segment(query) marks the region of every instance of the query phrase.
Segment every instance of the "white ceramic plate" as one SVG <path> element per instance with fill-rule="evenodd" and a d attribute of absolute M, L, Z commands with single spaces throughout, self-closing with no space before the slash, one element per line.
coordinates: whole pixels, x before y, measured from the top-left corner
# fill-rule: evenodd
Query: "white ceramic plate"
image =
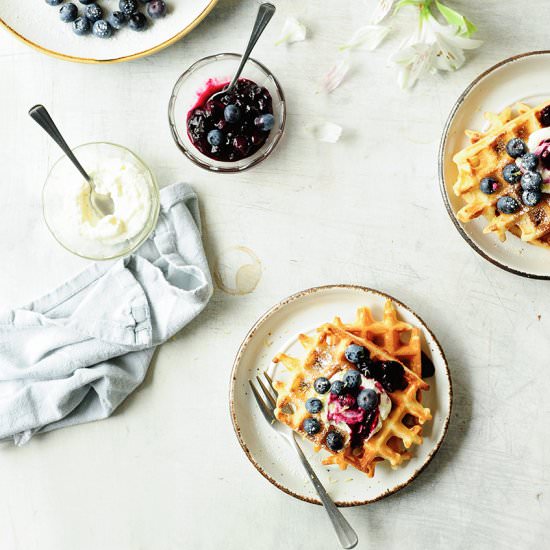
<path fill-rule="evenodd" d="M 280 350 L 303 357 L 303 348 L 295 341 L 299 332 L 307 332 L 339 315 L 344 321 L 354 319 L 358 307 L 369 306 L 376 317 L 381 316 L 387 295 L 364 287 L 345 285 L 312 288 L 301 292 L 280 302 L 260 318 L 248 333 L 236 356 L 231 379 L 230 406 L 234 427 L 241 446 L 252 463 L 262 475 L 284 492 L 305 501 L 320 504 L 316 494 L 291 447 L 271 429 L 263 417 L 249 389 L 248 380 L 265 370 L 276 368 L 270 361 Z M 435 375 L 427 380 L 431 388 L 423 394 L 423 403 L 432 410 L 433 420 L 424 425 L 424 444 L 413 449 L 413 458 L 394 471 L 386 462 L 377 465 L 374 478 L 369 478 L 363 473 L 351 467 L 344 471 L 335 466 L 322 466 L 321 461 L 325 452 L 315 453 L 309 440 L 300 443 L 315 470 L 331 496 L 339 506 L 352 506 L 370 503 L 393 493 L 410 483 L 425 467 L 440 447 L 448 426 L 451 408 L 452 394 L 450 375 L 444 354 L 435 337 L 417 315 L 403 304 L 392 298 L 402 319 L 422 328 L 424 349 L 435 365 Z"/>
<path fill-rule="evenodd" d="M 456 213 L 464 204 L 461 198 L 456 197 L 452 189 L 457 177 L 456 165 L 452 161 L 453 155 L 469 143 L 464 133 L 466 129 L 482 129 L 487 125 L 482 113 L 487 111 L 498 112 L 508 106 L 520 101 L 534 106 L 550 98 L 550 50 L 523 54 L 507 59 L 490 68 L 475 79 L 458 99 L 449 116 L 444 130 L 440 147 L 439 160 L 440 185 L 444 201 L 451 219 L 461 235 L 472 248 L 487 260 L 507 271 L 526 277 L 542 279 L 550 279 L 550 250 L 526 243 L 511 233 L 507 233 L 507 240 L 502 244 L 496 235 L 482 234 L 487 221 L 482 217 L 464 225 L 456 219 Z"/>
<path fill-rule="evenodd" d="M 173 43 L 192 30 L 213 8 L 218 0 L 169 0 L 169 14 L 164 18 L 153 22 L 147 30 L 139 33 L 126 28 L 115 33 L 114 37 L 107 39 L 101 39 L 92 35 L 78 36 L 73 33 L 70 24 L 63 23 L 59 18 L 59 7 L 50 6 L 43 0 L 0 0 L 0 24 L 26 43 L 42 52 L 67 60 L 85 62 L 113 62 L 133 59 L 154 53 Z M 118 5 L 118 0 L 103 0 L 100 5 L 114 11 Z M 83 7 L 79 2 L 75 2 L 81 12 Z"/>

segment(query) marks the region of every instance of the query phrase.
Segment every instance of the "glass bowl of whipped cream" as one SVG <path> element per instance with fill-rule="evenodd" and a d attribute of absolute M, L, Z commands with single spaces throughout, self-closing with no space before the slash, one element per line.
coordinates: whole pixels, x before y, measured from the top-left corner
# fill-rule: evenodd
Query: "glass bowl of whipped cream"
<path fill-rule="evenodd" d="M 105 260 L 124 256 L 135 250 L 150 234 L 156 226 L 160 207 L 158 186 L 152 172 L 139 157 L 125 147 L 111 143 L 98 142 L 84 144 L 73 149 L 75 155 L 94 182 L 97 192 L 110 195 L 114 206 L 113 213 L 105 216 L 94 209 L 90 201 L 90 187 L 66 156 L 59 159 L 51 169 L 43 189 L 43 208 L 46 224 L 57 241 L 70 252 L 88 259 Z"/>

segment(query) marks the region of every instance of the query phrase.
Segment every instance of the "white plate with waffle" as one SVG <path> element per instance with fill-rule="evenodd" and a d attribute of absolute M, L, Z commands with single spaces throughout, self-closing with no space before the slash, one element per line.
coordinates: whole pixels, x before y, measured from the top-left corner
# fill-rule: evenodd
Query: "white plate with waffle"
<path fill-rule="evenodd" d="M 373 478 L 351 465 L 342 470 L 338 464 L 322 464 L 332 456 L 327 449 L 315 450 L 313 441 L 300 437 L 300 443 L 316 472 L 338 506 L 354 506 L 373 502 L 391 494 L 408 485 L 427 465 L 440 447 L 447 430 L 451 411 L 452 391 L 449 369 L 443 352 L 434 335 L 425 324 L 410 308 L 383 293 L 364 287 L 349 285 L 332 285 L 305 290 L 278 303 L 257 321 L 243 341 L 235 359 L 231 378 L 230 407 L 233 424 L 240 444 L 250 461 L 263 476 L 282 491 L 304 501 L 320 504 L 314 489 L 305 475 L 293 450 L 264 420 L 247 383 L 266 370 L 277 381 L 284 381 L 289 372 L 282 363 L 274 363 L 273 358 L 281 353 L 296 357 L 304 357 L 305 351 L 299 339 L 300 334 L 315 335 L 316 328 L 339 317 L 345 322 L 353 322 L 359 309 L 367 306 L 376 320 L 384 320 L 384 308 L 390 299 L 396 309 L 404 350 L 409 341 L 406 328 L 417 327 L 423 354 L 435 372 L 424 380 L 430 388 L 422 392 L 422 405 L 431 411 L 431 420 L 423 424 L 421 432 L 422 442 L 407 449 L 407 459 L 392 469 L 389 460 L 378 461 Z M 396 352 L 395 357 L 406 366 L 407 360 Z M 383 348 L 383 338 L 371 336 Z"/>
<path fill-rule="evenodd" d="M 485 132 L 491 130 L 491 121 L 487 119 L 487 113 L 505 113 L 508 108 L 513 108 L 512 118 L 520 114 L 527 106 L 533 108 L 550 101 L 550 50 L 523 54 L 504 60 L 478 76 L 466 89 L 456 102 L 448 118 L 441 141 L 439 156 L 439 166 L 440 186 L 444 202 L 451 219 L 460 234 L 471 247 L 484 258 L 500 268 L 520 276 L 539 279 L 550 279 L 550 246 L 542 246 L 520 239 L 518 227 L 499 236 L 496 232 L 483 232 L 488 226 L 488 220 L 482 215 L 465 223 L 459 219 L 466 203 L 463 196 L 458 196 L 453 188 L 459 178 L 459 170 L 452 157 L 470 145 L 473 131 Z M 498 177 L 503 164 L 515 159 L 501 159 L 498 164 Z M 497 145 L 500 130 L 491 133 Z M 502 128 L 507 141 L 506 124 Z M 474 134 L 474 141 L 480 137 Z M 510 120 L 504 117 L 502 121 Z"/>

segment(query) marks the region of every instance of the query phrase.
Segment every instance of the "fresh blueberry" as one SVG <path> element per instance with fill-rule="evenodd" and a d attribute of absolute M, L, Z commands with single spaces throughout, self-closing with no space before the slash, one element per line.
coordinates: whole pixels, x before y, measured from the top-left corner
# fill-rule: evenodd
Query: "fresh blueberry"
<path fill-rule="evenodd" d="M 81 4 L 86 5 L 88 5 L 94 3 L 95 0 L 79 0 Z"/>
<path fill-rule="evenodd" d="M 516 183 L 520 180 L 522 173 L 519 167 L 514 163 L 512 163 L 505 166 L 502 173 L 503 177 L 505 181 L 512 184 Z"/>
<path fill-rule="evenodd" d="M 85 17 L 79 17 L 73 21 L 73 30 L 75 34 L 80 35 L 84 35 L 90 32 L 91 26 L 89 20 Z"/>
<path fill-rule="evenodd" d="M 349 370 L 344 376 L 343 378 L 346 390 L 353 390 L 359 387 L 361 380 L 361 375 L 359 371 L 355 370 Z"/>
<path fill-rule="evenodd" d="M 112 26 L 106 21 L 101 19 L 101 20 L 96 21 L 93 25 L 92 31 L 94 35 L 100 38 L 108 38 L 112 36 L 113 30 Z"/>
<path fill-rule="evenodd" d="M 549 105 L 545 107 L 544 107 L 540 113 L 539 118 L 540 122 L 543 127 L 547 127 L 550 126 L 550 105 Z"/>
<path fill-rule="evenodd" d="M 321 400 L 317 398 L 310 398 L 305 402 L 305 407 L 307 411 L 313 414 L 319 413 L 322 409 L 323 408 L 323 404 Z"/>
<path fill-rule="evenodd" d="M 481 191 L 486 194 L 492 194 L 499 189 L 499 182 L 494 178 L 490 177 L 486 177 L 481 180 L 479 187 Z"/>
<path fill-rule="evenodd" d="M 521 178 L 521 186 L 523 190 L 529 191 L 540 190 L 542 183 L 542 177 L 539 172 L 529 171 L 530 172 L 525 172 Z"/>
<path fill-rule="evenodd" d="M 329 380 L 325 377 L 318 377 L 314 382 L 314 388 L 316 392 L 320 394 L 324 394 L 328 392 L 331 386 L 331 384 Z"/>
<path fill-rule="evenodd" d="M 313 435 L 317 434 L 320 430 L 321 429 L 321 425 L 319 421 L 317 419 L 309 417 L 304 420 L 303 424 L 303 428 L 305 432 L 309 435 Z"/>
<path fill-rule="evenodd" d="M 541 201 L 542 195 L 540 191 L 536 190 L 524 190 L 522 194 L 522 202 L 527 206 L 535 206 Z"/>
<path fill-rule="evenodd" d="M 378 361 L 368 361 L 364 363 L 361 363 L 358 367 L 362 374 L 367 378 L 378 380 L 381 377 L 382 373 L 381 367 L 382 363 Z"/>
<path fill-rule="evenodd" d="M 214 129 L 207 134 L 207 140 L 209 144 L 216 147 L 220 146 L 223 140 L 223 134 L 220 130 Z"/>
<path fill-rule="evenodd" d="M 137 11 L 138 7 L 136 0 L 119 0 L 119 10 L 124 14 L 126 18 L 130 19 L 131 16 Z M 85 2 L 88 3 L 90 2 Z"/>
<path fill-rule="evenodd" d="M 126 19 L 124 15 L 121 11 L 116 11 L 112 13 L 108 16 L 108 21 L 113 28 L 118 30 L 122 28 L 126 23 Z"/>
<path fill-rule="evenodd" d="M 147 5 L 147 12 L 150 17 L 154 19 L 163 17 L 166 15 L 167 9 L 166 3 L 162 0 L 151 0 Z"/>
<path fill-rule="evenodd" d="M 344 440 L 342 435 L 338 432 L 334 431 L 330 431 L 327 435 L 326 440 L 326 444 L 329 449 L 333 451 L 338 451 L 342 449 L 344 445 Z"/>
<path fill-rule="evenodd" d="M 506 145 L 506 150 L 509 156 L 513 158 L 519 157 L 523 155 L 527 152 L 527 147 L 524 141 L 518 138 L 512 138 Z"/>
<path fill-rule="evenodd" d="M 395 361 L 382 362 L 382 375 L 379 380 L 384 389 L 390 393 L 398 390 L 402 390 L 407 386 L 407 382 L 404 376 L 404 369 L 402 365 Z"/>
<path fill-rule="evenodd" d="M 236 123 L 240 120 L 241 116 L 241 111 L 239 107 L 233 104 L 225 106 L 224 113 L 224 117 L 227 122 L 232 124 Z"/>
<path fill-rule="evenodd" d="M 131 29 L 137 31 L 142 31 L 146 28 L 147 24 L 147 19 L 143 14 L 139 12 L 134 12 L 128 19 L 128 24 Z"/>
<path fill-rule="evenodd" d="M 348 361 L 356 365 L 365 362 L 370 356 L 368 349 L 362 346 L 355 344 L 351 344 L 347 346 L 345 352 L 345 356 Z"/>
<path fill-rule="evenodd" d="M 84 14 L 92 24 L 102 19 L 103 13 L 102 9 L 96 2 L 87 6 L 84 11 Z"/>
<path fill-rule="evenodd" d="M 62 21 L 67 23 L 72 22 L 78 17 L 78 10 L 77 6 L 73 3 L 68 3 L 61 6 L 59 14 Z"/>
<path fill-rule="evenodd" d="M 421 378 L 429 378 L 435 374 L 435 367 L 433 362 L 429 356 L 422 350 L 421 357 Z"/>
<path fill-rule="evenodd" d="M 345 387 L 344 382 L 343 382 L 339 380 L 333 382 L 330 389 L 331 393 L 337 396 L 340 396 L 344 394 Z"/>
<path fill-rule="evenodd" d="M 520 157 L 516 160 L 516 164 L 522 169 L 526 171 L 533 171 L 536 169 L 539 160 L 537 155 L 533 153 L 527 153 Z"/>
<path fill-rule="evenodd" d="M 520 206 L 518 202 L 512 197 L 508 196 L 503 196 L 498 199 L 496 206 L 499 211 L 505 214 L 513 214 L 518 210 Z"/>
<path fill-rule="evenodd" d="M 378 393 L 372 389 L 369 388 L 361 390 L 357 397 L 357 405 L 361 408 L 368 412 L 374 410 L 378 405 L 379 400 Z"/>
<path fill-rule="evenodd" d="M 52 6 L 57 6 L 63 2 L 63 0 L 45 0 L 47 4 L 51 5 Z"/>
<path fill-rule="evenodd" d="M 269 114 L 264 114 L 258 117 L 256 117 L 254 122 L 257 127 L 264 131 L 270 131 L 274 127 L 275 123 L 275 119 L 273 115 L 268 113 Z"/>

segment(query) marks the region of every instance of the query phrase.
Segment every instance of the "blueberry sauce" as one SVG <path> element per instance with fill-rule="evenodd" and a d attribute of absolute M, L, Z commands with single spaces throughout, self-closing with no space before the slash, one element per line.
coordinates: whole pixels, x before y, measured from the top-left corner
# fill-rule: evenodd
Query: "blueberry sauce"
<path fill-rule="evenodd" d="M 189 138 L 195 147 L 202 153 L 212 159 L 227 162 L 234 162 L 250 156 L 257 152 L 265 143 L 272 129 L 266 129 L 264 116 L 273 114 L 272 98 L 267 88 L 259 86 L 250 80 L 242 78 L 238 80 L 234 90 L 213 100 L 209 99 L 215 94 L 223 89 L 228 83 L 209 81 L 194 107 L 187 113 L 187 129 Z M 213 139 L 212 130 L 217 130 L 221 132 L 221 140 Z M 220 134 L 215 134 L 216 139 Z M 210 133 L 211 139 L 207 139 Z"/>

